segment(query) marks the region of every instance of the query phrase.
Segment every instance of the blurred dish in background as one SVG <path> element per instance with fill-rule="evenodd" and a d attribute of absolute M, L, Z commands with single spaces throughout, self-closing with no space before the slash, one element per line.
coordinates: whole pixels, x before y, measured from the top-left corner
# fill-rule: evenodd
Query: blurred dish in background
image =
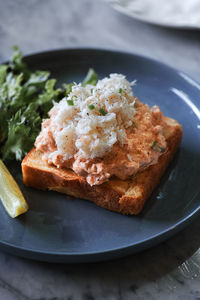
<path fill-rule="evenodd" d="M 105 0 L 108 2 L 116 9 L 121 12 L 133 17 L 138 20 L 162 26 L 181 28 L 190 29 L 200 29 L 200 1 L 198 0 L 162 0 Z"/>

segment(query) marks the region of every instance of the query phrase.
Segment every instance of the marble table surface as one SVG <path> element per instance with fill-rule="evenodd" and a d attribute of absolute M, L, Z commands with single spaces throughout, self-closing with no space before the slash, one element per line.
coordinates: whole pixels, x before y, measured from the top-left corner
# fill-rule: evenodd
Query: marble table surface
<path fill-rule="evenodd" d="M 200 299 L 200 216 L 192 224 L 169 240 L 155 247 L 138 254 L 110 262 L 77 265 L 51 264 L 32 261 L 16 257 L 0 252 L 0 300 L 63 300 L 130 299 L 143 300 L 159 299 L 166 300 L 171 299 L 194 300 Z M 134 20 L 115 11 L 103 0 L 45 0 L 41 1 L 37 0 L 0 0 L 0 62 L 8 59 L 12 51 L 12 46 L 17 43 L 25 54 L 51 49 L 73 47 L 102 47 L 111 49 L 124 50 L 157 59 L 185 72 L 195 79 L 200 80 L 200 31 L 189 31 L 163 28 L 145 24 Z"/>

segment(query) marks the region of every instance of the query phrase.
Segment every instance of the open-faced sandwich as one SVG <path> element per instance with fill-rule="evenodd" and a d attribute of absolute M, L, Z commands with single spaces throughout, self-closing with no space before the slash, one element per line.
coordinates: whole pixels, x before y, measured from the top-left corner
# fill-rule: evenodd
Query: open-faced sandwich
<path fill-rule="evenodd" d="M 129 83 L 122 74 L 112 74 L 107 78 L 99 80 L 95 86 L 88 84 L 84 86 L 80 84 L 74 84 L 70 93 L 59 102 L 54 104 L 53 108 L 50 110 L 48 119 L 43 120 L 42 129 L 35 142 L 35 147 L 27 154 L 22 163 L 23 181 L 25 185 L 44 190 L 52 190 L 89 200 L 104 208 L 125 214 L 138 214 L 142 209 L 146 201 L 156 186 L 169 163 L 172 159 L 180 143 L 182 135 L 182 127 L 178 122 L 163 115 L 158 106 L 151 107 L 140 102 L 134 95 L 132 91 L 133 82 Z"/>

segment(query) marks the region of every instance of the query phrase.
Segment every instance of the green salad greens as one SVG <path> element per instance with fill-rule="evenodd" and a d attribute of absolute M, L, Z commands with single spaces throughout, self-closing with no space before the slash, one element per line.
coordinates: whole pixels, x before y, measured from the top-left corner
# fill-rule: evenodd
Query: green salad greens
<path fill-rule="evenodd" d="M 53 105 L 53 101 L 57 102 L 69 93 L 70 93 L 73 85 L 73 83 L 63 84 L 61 88 L 56 88 L 56 79 L 50 79 L 50 73 L 47 71 L 31 71 L 24 62 L 20 50 L 15 45 L 13 55 L 11 59 L 8 63 L 0 65 L 0 157 L 4 160 L 10 160 L 15 159 L 20 161 L 30 150 L 33 146 L 36 138 L 40 131 L 42 119 L 46 118 L 48 116 L 48 112 Z M 89 69 L 88 73 L 82 83 L 83 87 L 87 84 L 95 85 L 98 79 L 97 75 L 93 69 Z"/>

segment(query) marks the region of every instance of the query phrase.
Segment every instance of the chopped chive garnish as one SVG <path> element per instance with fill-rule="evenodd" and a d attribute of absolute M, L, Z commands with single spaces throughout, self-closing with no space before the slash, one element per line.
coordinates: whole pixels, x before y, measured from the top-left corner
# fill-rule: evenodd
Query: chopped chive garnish
<path fill-rule="evenodd" d="M 121 93 L 122 93 L 122 88 L 119 88 L 118 92 Z"/>
<path fill-rule="evenodd" d="M 92 95 L 93 92 L 93 88 L 92 87 L 90 91 Z"/>
<path fill-rule="evenodd" d="M 104 117 L 107 113 L 103 108 L 100 108 L 99 111 Z"/>
<path fill-rule="evenodd" d="M 151 147 L 154 151 L 155 146 L 156 147 L 158 143 L 158 141 L 154 141 L 151 146 Z"/>
<path fill-rule="evenodd" d="M 73 106 L 74 104 L 73 100 L 67 100 L 68 105 Z"/>
<path fill-rule="evenodd" d="M 91 104 L 87 106 L 89 107 L 88 108 L 91 110 L 92 110 L 96 107 L 92 104 Z"/>
<path fill-rule="evenodd" d="M 152 150 L 158 152 L 160 151 L 162 154 L 165 150 L 165 148 L 158 145 L 158 141 L 154 141 L 151 146 Z"/>

